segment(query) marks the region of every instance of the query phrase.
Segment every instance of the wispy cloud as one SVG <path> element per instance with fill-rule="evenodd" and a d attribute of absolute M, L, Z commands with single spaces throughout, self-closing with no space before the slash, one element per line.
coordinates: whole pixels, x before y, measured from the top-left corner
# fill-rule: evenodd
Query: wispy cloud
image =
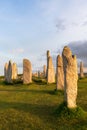
<path fill-rule="evenodd" d="M 15 55 L 20 54 L 24 53 L 24 49 L 23 48 L 19 48 L 17 49 L 11 50 L 12 55 L 13 54 L 17 54 Z"/>
<path fill-rule="evenodd" d="M 58 32 L 61 31 L 65 30 L 66 28 L 65 20 L 63 19 L 58 19 L 57 22 L 56 27 Z"/>

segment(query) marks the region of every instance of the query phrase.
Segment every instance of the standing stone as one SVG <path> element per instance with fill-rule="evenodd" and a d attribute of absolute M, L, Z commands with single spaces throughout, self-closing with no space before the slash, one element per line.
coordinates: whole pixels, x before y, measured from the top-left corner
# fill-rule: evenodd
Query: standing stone
<path fill-rule="evenodd" d="M 32 66 L 30 61 L 26 59 L 24 59 L 23 62 L 23 82 L 24 84 L 28 84 L 32 82 Z"/>
<path fill-rule="evenodd" d="M 17 76 L 18 72 L 16 63 L 13 63 L 12 68 L 12 78 L 13 80 L 17 79 Z"/>
<path fill-rule="evenodd" d="M 40 78 L 41 77 L 40 72 L 39 70 L 38 72 L 38 78 Z"/>
<path fill-rule="evenodd" d="M 6 63 L 4 69 L 4 74 L 5 80 L 7 83 L 8 75 L 8 63 Z"/>
<path fill-rule="evenodd" d="M 46 76 L 46 65 L 44 65 L 43 68 L 43 75 L 45 79 Z"/>
<path fill-rule="evenodd" d="M 83 78 L 84 76 L 83 67 L 84 69 L 83 65 L 83 62 L 80 62 L 80 77 Z"/>
<path fill-rule="evenodd" d="M 47 69 L 47 83 L 54 83 L 55 81 L 55 73 L 53 64 L 52 59 L 52 57 L 50 55 L 47 60 L 48 60 Z"/>
<path fill-rule="evenodd" d="M 63 50 L 62 57 L 63 55 L 63 62 L 64 76 L 64 85 L 65 93 L 64 91 L 65 95 L 65 101 L 67 105 L 68 108 L 75 108 L 76 106 L 77 91 L 77 82 L 78 78 L 77 69 L 77 61 L 76 56 L 73 55 L 72 57 L 72 53 L 70 49 L 66 46 L 65 46 Z"/>
<path fill-rule="evenodd" d="M 57 78 L 56 90 L 63 90 L 64 88 L 64 78 L 63 67 L 63 63 L 62 58 L 59 54 L 57 57 L 56 73 L 56 80 Z"/>
<path fill-rule="evenodd" d="M 51 51 L 47 50 L 47 59 L 50 55 L 50 52 Z"/>
<path fill-rule="evenodd" d="M 12 64 L 11 59 L 8 64 L 8 68 L 7 73 L 8 77 L 7 75 L 7 81 L 8 83 L 12 83 Z"/>

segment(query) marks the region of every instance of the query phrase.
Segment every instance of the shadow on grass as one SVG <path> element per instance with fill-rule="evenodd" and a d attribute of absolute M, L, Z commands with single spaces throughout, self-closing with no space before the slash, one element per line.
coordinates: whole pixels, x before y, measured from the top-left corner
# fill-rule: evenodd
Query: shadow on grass
<path fill-rule="evenodd" d="M 81 109 L 77 109 L 74 111 L 70 111 L 68 110 L 67 112 L 67 108 L 66 110 L 63 105 L 58 107 L 57 111 L 58 109 L 59 111 L 56 116 L 55 117 L 54 111 L 56 110 L 57 106 L 55 105 L 45 105 L 45 104 L 43 105 L 37 104 L 21 103 L 17 102 L 19 103 L 11 102 L 12 103 L 6 102 L 0 102 L 0 109 L 2 109 L 6 111 L 7 110 L 9 110 L 10 113 L 10 109 L 13 109 L 19 111 L 20 113 L 22 112 L 31 113 L 29 114 L 34 115 L 38 117 L 42 120 L 43 120 L 45 124 L 47 121 L 50 125 L 51 124 L 53 123 L 56 127 L 56 122 L 58 125 L 62 125 L 62 122 L 64 126 L 68 125 L 66 126 L 70 125 L 69 126 L 74 124 L 76 128 L 77 127 L 78 129 L 78 126 L 82 127 L 84 127 L 80 125 L 80 123 L 84 125 L 85 126 L 87 126 L 87 120 L 86 120 L 87 118 L 81 118 L 79 119 L 75 117 L 75 113 L 77 116 L 79 111 L 81 115 L 81 112 L 83 115 L 83 111 Z M 59 112 L 63 115 L 61 117 L 59 113 Z M 70 118 L 66 118 L 67 115 L 68 117 L 71 116 Z M 68 114 L 71 113 L 71 115 Z M 76 113 L 77 111 L 77 115 Z"/>
<path fill-rule="evenodd" d="M 29 90 L 25 89 L 1 89 L 0 92 L 7 92 L 5 91 L 10 92 L 23 92 L 35 94 L 43 94 L 56 95 L 60 95 L 58 96 L 63 95 L 63 91 L 59 91 L 57 92 L 54 90 L 33 90 L 29 89 L 31 90 L 27 89 Z"/>
<path fill-rule="evenodd" d="M 33 82 L 39 85 L 46 85 L 47 84 L 46 81 L 41 80 L 43 79 L 37 79 L 39 80 L 34 79 Z"/>
<path fill-rule="evenodd" d="M 0 109 L 2 109 L 4 111 L 9 110 L 9 112 L 11 108 L 12 109 L 19 111 L 21 113 L 22 112 L 31 113 L 29 114 L 34 115 L 38 117 L 45 122 L 51 123 L 53 117 L 52 114 L 55 108 L 55 106 L 42 105 L 38 104 L 33 104 L 25 103 L 21 103 L 17 102 L 19 103 L 11 102 L 12 103 L 6 102 L 0 102 Z M 55 119 L 54 122 L 55 124 Z"/>

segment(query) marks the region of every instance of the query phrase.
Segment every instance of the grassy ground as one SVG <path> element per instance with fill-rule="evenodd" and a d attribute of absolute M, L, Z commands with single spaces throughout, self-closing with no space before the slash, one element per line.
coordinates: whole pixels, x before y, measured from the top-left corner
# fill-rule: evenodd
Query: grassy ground
<path fill-rule="evenodd" d="M 21 82 L 17 84 L 9 85 L 4 84 L 2 79 L 0 82 L 0 130 L 87 130 L 87 117 L 85 112 L 85 116 L 84 114 L 82 118 L 72 117 L 74 118 L 68 118 L 65 116 L 60 117 L 57 113 L 55 115 L 56 110 L 58 110 L 59 106 L 63 101 L 64 95 L 62 91 L 56 92 L 53 90 L 56 88 L 56 84 L 47 85 L 45 82 L 39 79 L 36 79 L 32 84 L 28 85 L 22 85 L 22 83 Z M 78 83 L 78 93 L 77 104 L 85 111 L 87 111 L 87 78 L 83 79 L 80 79 Z"/>

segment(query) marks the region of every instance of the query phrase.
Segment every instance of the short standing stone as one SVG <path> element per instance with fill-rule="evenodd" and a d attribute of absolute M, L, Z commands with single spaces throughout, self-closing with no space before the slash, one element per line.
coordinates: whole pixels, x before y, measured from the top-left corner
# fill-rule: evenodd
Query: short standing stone
<path fill-rule="evenodd" d="M 63 63 L 62 58 L 59 54 L 57 57 L 57 61 L 56 72 L 56 77 L 57 81 L 56 88 L 58 90 L 63 90 L 64 88 L 64 78 L 63 67 Z"/>
<path fill-rule="evenodd" d="M 49 55 L 48 60 L 47 73 L 47 83 L 54 83 L 55 81 L 55 73 L 53 64 L 52 59 L 51 55 L 50 57 Z"/>
<path fill-rule="evenodd" d="M 4 69 L 4 74 L 5 80 L 7 83 L 8 75 L 8 63 L 6 63 Z"/>
<path fill-rule="evenodd" d="M 83 62 L 80 62 L 80 77 L 83 78 L 84 76 L 83 67 L 84 69 L 83 65 Z"/>
<path fill-rule="evenodd" d="M 26 59 L 24 59 L 23 62 L 23 82 L 24 84 L 28 84 L 32 82 L 32 66 L 30 61 Z"/>
<path fill-rule="evenodd" d="M 77 82 L 78 78 L 77 69 L 77 63 L 76 56 L 72 56 L 72 53 L 70 49 L 66 46 L 65 46 L 63 50 L 62 57 L 63 55 L 63 62 L 64 76 L 64 82 L 65 96 L 65 100 L 67 104 L 67 107 L 70 108 L 75 108 L 76 106 L 77 91 Z"/>

